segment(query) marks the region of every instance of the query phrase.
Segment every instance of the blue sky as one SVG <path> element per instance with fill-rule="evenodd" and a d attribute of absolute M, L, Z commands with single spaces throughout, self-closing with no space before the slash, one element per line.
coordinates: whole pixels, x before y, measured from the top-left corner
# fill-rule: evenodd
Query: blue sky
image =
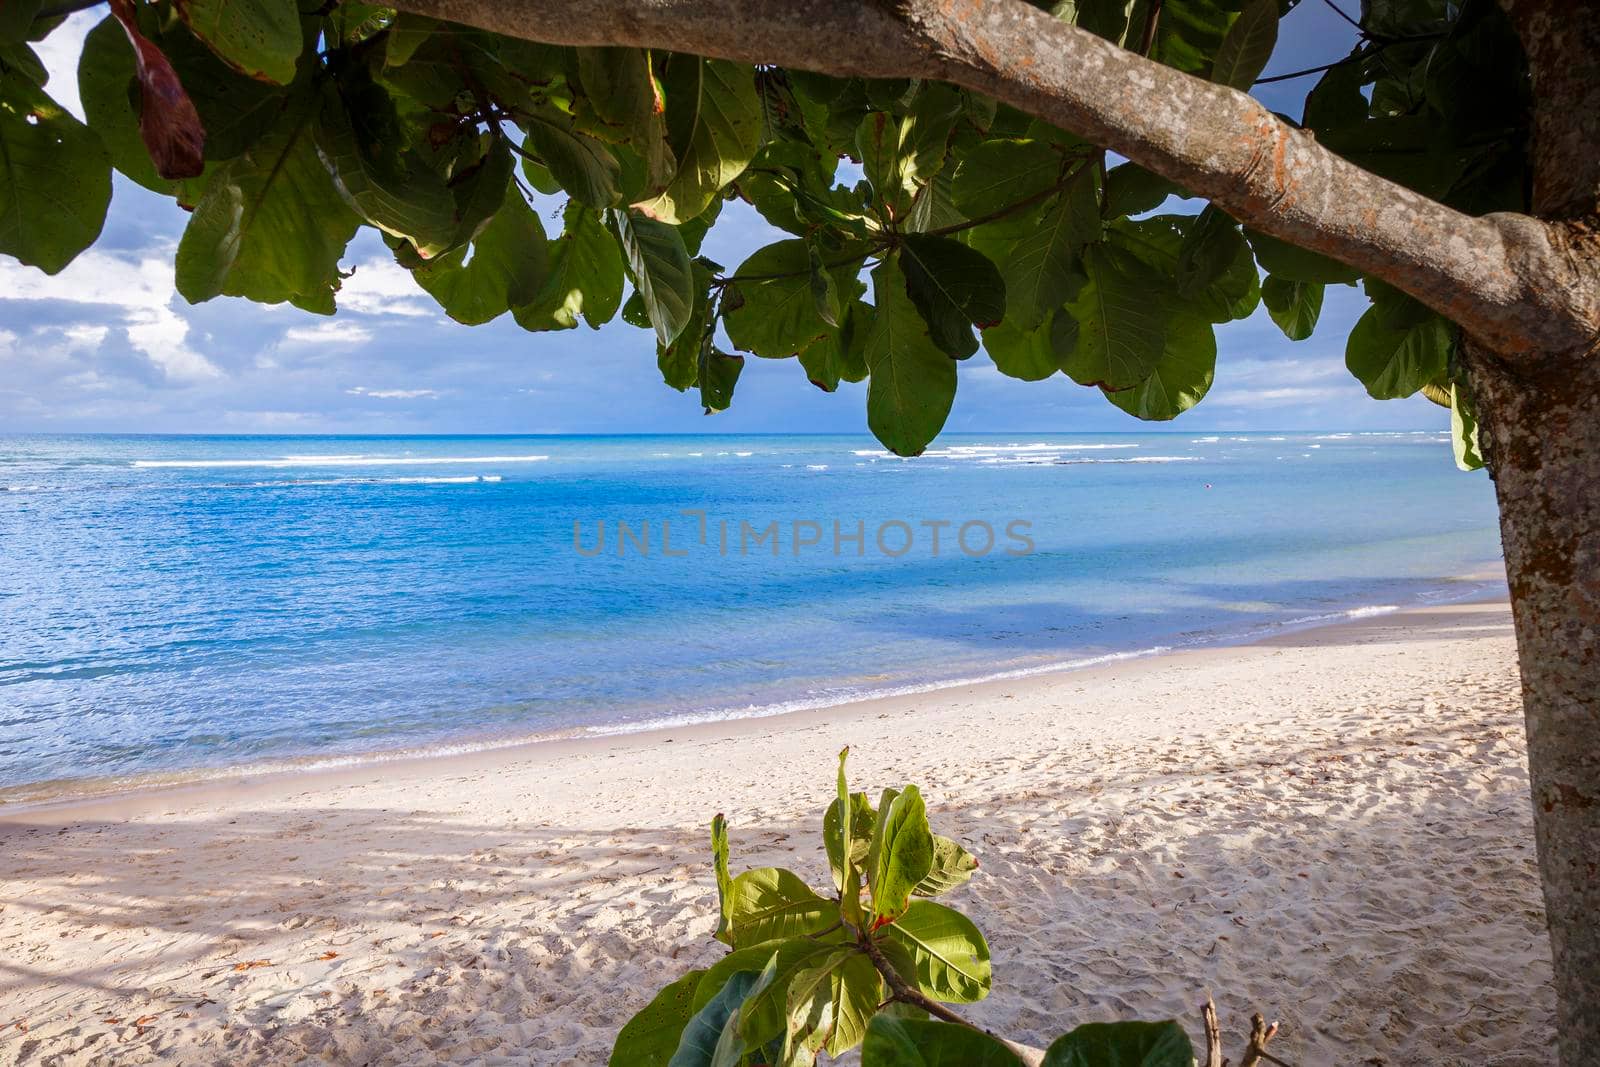
<path fill-rule="evenodd" d="M 319 433 L 864 432 L 864 385 L 844 385 L 832 396 L 809 386 L 795 360 L 748 359 L 731 410 L 707 419 L 692 394 L 679 394 L 660 383 L 651 336 L 617 321 L 602 329 L 531 335 L 508 318 L 471 329 L 450 321 L 392 260 L 370 229 L 350 247 L 345 266 L 356 268 L 331 319 L 227 297 L 191 307 L 172 288 L 172 256 L 187 216 L 175 204 L 118 178 L 104 234 L 96 246 L 53 279 L 0 255 L 0 432 Z M 1421 400 L 1372 401 L 1343 368 L 1343 339 L 1365 303 L 1357 289 L 1331 286 L 1318 331 L 1310 341 L 1290 344 L 1263 313 L 1220 329 L 1217 381 L 1206 401 L 1172 425 L 1183 430 L 1338 428 L 1383 429 L 1444 428 L 1448 413 Z M 1003 377 L 982 354 L 964 364 L 948 431 L 1088 431 L 1149 429 L 1063 377 L 1028 384 Z M 1270 75 L 1341 58 L 1353 45 L 1353 31 L 1324 0 L 1304 0 L 1285 21 Z M 704 253 L 731 267 L 777 235 L 750 208 L 730 204 L 705 245 Z M 79 114 L 74 72 L 82 37 L 104 12 L 74 14 L 43 47 L 55 98 Z M 1314 77 L 1261 88 L 1268 105 L 1295 115 Z"/>

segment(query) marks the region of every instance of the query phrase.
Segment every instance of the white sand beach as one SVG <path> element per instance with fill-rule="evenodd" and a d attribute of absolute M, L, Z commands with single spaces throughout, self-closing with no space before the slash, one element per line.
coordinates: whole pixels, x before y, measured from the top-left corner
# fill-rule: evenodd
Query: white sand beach
<path fill-rule="evenodd" d="M 1504 604 L 1455 604 L 1375 617 L 1271 640 L 773 718 L 143 793 L 0 813 L 0 1064 L 603 1064 L 616 1029 L 681 969 L 713 960 L 714 889 L 705 826 L 718 810 L 731 820 L 734 868 L 784 862 L 823 882 L 819 827 L 840 746 L 850 743 L 855 788 L 919 782 L 937 830 L 962 840 L 983 863 L 975 880 L 949 900 L 971 914 L 993 945 L 994 991 L 970 1016 L 1036 1046 L 1081 1021 L 1178 1016 L 1199 1036 L 1198 1005 L 1212 993 L 1234 1046 L 1256 1007 L 1284 1024 L 1273 1051 L 1292 1064 L 1546 1064 L 1553 1003 L 1534 856 L 1510 620 Z"/>

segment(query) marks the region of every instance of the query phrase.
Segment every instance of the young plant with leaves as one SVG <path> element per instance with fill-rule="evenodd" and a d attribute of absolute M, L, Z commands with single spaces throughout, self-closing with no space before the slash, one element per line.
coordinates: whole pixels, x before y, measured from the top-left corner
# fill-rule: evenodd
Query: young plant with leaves
<path fill-rule="evenodd" d="M 946 1005 L 976 1002 L 988 996 L 991 981 L 989 948 L 978 928 L 959 911 L 930 899 L 965 885 L 979 864 L 959 843 L 932 832 L 918 787 L 886 788 L 875 806 L 867 793 L 849 791 L 846 774 L 847 749 L 840 753 L 836 794 L 823 815 L 822 833 L 832 884 L 820 893 L 787 868 L 759 868 L 730 876 L 727 826 L 720 814 L 712 822 L 712 853 L 720 906 L 715 936 L 730 951 L 710 967 L 691 971 L 667 986 L 620 1031 L 611 1058 L 612 1067 L 740 1067 L 763 1064 L 797 1067 L 862 1046 L 863 1067 L 918 1067 L 940 1063 L 1009 1067 L 1027 1062 L 1059 1067 L 1139 1062 L 1147 1067 L 1190 1067 L 1194 1057 L 1188 1038 L 1176 1022 L 1093 1024 L 1074 1029 L 1043 1054 L 1002 1040 L 966 1022 Z"/>
<path fill-rule="evenodd" d="M 1215 325 L 1265 309 L 1290 339 L 1315 331 L 1327 286 L 1360 284 L 1371 306 L 1345 340 L 1345 363 L 1376 399 L 1422 394 L 1450 409 L 1459 464 L 1490 467 L 1498 494 L 1523 675 L 1537 838 L 1555 959 L 1561 1056 L 1576 1065 L 1600 1045 L 1600 889 L 1600 580 L 1600 153 L 1600 0 L 1365 0 L 1351 54 L 1319 71 L 1300 116 L 1274 115 L 1246 93 L 1271 56 L 1288 0 L 1000 0 L 954 5 L 931 0 L 405 0 L 397 7 L 327 0 L 116 0 L 87 40 L 77 74 L 87 125 L 54 103 L 35 45 L 89 0 L 6 0 L 0 8 L 0 253 L 56 273 L 99 236 L 115 171 L 192 209 L 176 258 L 177 289 L 192 302 L 228 295 L 333 314 L 351 237 L 371 226 L 446 315 L 468 324 L 509 316 L 532 333 L 624 320 L 653 334 L 660 376 L 710 412 L 730 406 L 746 358 L 795 359 L 806 380 L 831 393 L 841 381 L 866 382 L 867 426 L 894 453 L 916 455 L 942 430 L 966 360 L 982 346 L 1003 373 L 1031 381 L 1063 376 L 1141 419 L 1168 420 L 1203 400 L 1216 373 Z M 698 254 L 724 203 L 739 199 L 786 235 L 731 270 Z M 559 232 L 550 233 L 538 195 L 564 197 Z"/>

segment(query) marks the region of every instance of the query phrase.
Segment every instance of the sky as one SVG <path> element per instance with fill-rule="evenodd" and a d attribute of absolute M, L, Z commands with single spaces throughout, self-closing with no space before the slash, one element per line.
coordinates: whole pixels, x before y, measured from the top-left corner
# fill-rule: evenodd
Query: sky
<path fill-rule="evenodd" d="M 845 384 L 829 395 L 808 384 L 796 360 L 747 359 L 731 410 L 706 418 L 693 391 L 681 395 L 660 382 L 651 334 L 616 321 L 602 328 L 529 335 L 507 317 L 470 328 L 451 322 L 393 261 L 370 228 L 348 248 L 339 314 L 332 318 L 225 297 L 191 306 L 174 290 L 172 261 L 187 215 L 172 202 L 117 176 L 105 231 L 95 245 L 53 278 L 0 254 L 0 432 L 225 433 L 620 433 L 865 432 L 865 384 Z M 1434 429 L 1447 427 L 1449 414 L 1422 399 L 1374 402 L 1343 367 L 1344 338 L 1366 303 L 1357 288 L 1330 286 L 1317 333 L 1305 342 L 1289 343 L 1263 312 L 1219 328 L 1216 382 L 1206 400 L 1168 427 L 1183 430 Z M 1038 384 L 1005 378 L 982 353 L 963 364 L 947 432 L 1149 430 L 1162 425 L 1140 423 L 1060 374 Z M 1269 76 L 1342 58 L 1354 44 L 1354 31 L 1332 8 L 1354 0 L 1305 0 L 1284 20 Z M 47 91 L 81 117 L 74 72 L 82 40 L 104 9 L 75 14 L 40 47 L 52 76 Z M 702 252 L 730 268 L 780 235 L 743 204 L 728 204 Z M 1257 88 L 1267 105 L 1295 116 L 1314 77 Z"/>

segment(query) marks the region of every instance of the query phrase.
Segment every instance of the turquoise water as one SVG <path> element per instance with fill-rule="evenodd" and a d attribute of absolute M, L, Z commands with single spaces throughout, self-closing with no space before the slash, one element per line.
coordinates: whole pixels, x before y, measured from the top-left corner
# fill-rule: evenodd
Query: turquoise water
<path fill-rule="evenodd" d="M 1455 579 L 1491 568 L 1500 555 L 1488 480 L 1455 472 L 1444 437 L 1434 434 L 1162 434 L 950 436 L 917 461 L 890 458 L 868 438 L 833 436 L 327 438 L 0 436 L 0 788 L 138 775 L 641 727 L 834 703 L 867 694 L 1255 636 L 1282 627 L 1473 592 L 1487 585 Z"/>

